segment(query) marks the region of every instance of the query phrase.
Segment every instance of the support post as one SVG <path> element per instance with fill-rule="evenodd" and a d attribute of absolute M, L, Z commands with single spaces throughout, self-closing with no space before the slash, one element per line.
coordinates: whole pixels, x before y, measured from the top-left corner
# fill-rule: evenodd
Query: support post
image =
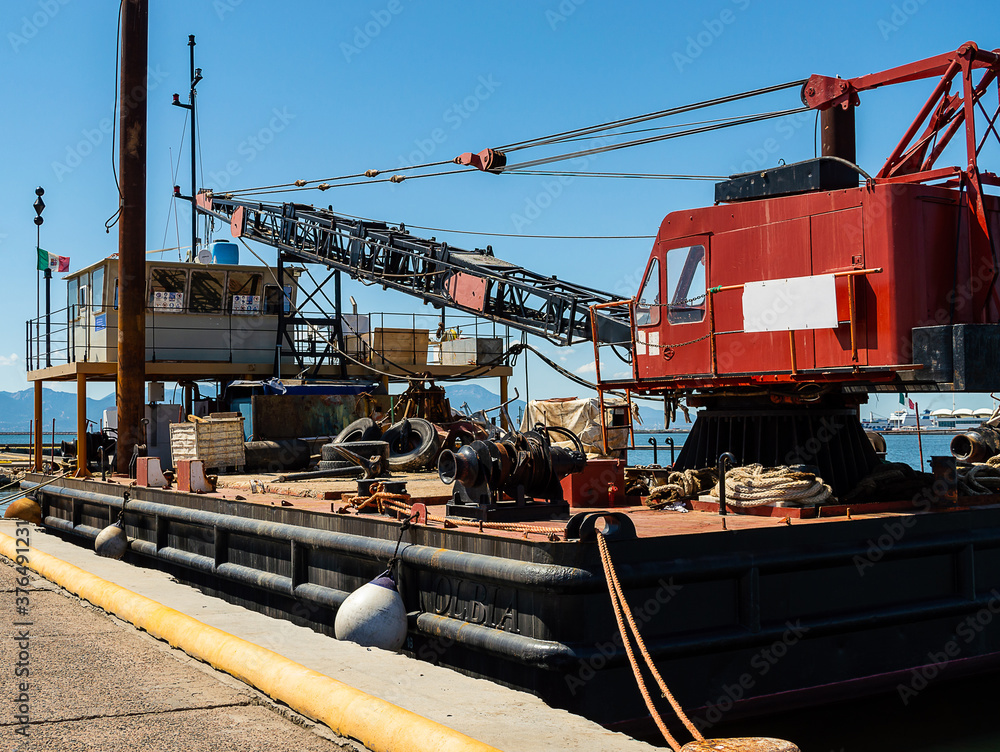
<path fill-rule="evenodd" d="M 146 218 L 146 96 L 136 96 L 135 92 L 147 92 L 148 36 L 148 0 L 124 0 L 122 12 L 120 89 L 120 160 L 121 215 L 119 222 L 119 259 L 118 266 L 119 288 L 117 388 L 118 432 L 116 459 L 118 472 L 127 474 L 135 446 L 141 442 L 145 376 L 145 322 L 144 315 Z"/>
<path fill-rule="evenodd" d="M 189 35 L 190 59 L 190 72 L 191 82 L 189 98 L 191 127 L 190 132 L 191 182 L 191 246 L 189 257 L 191 261 L 197 261 L 198 255 L 197 220 L 198 216 L 196 208 L 197 185 L 196 170 L 196 92 L 195 88 L 197 83 L 195 64 L 195 35 Z"/>
<path fill-rule="evenodd" d="M 821 156 L 831 156 L 841 158 L 856 164 L 855 109 L 851 104 L 845 109 L 838 105 L 822 111 L 820 116 L 821 122 Z"/>
<path fill-rule="evenodd" d="M 73 477 L 80 478 L 87 478 L 91 476 L 88 468 L 87 443 L 86 388 L 86 375 L 78 370 L 77 377 L 77 469 Z"/>
<path fill-rule="evenodd" d="M 43 273 L 45 281 L 45 321 L 46 343 L 46 368 L 51 367 L 51 286 L 52 272 L 51 268 L 46 268 Z M 76 305 L 78 301 L 71 301 L 71 305 Z"/>
<path fill-rule="evenodd" d="M 34 415 L 33 426 L 40 427 L 42 422 L 43 380 L 36 380 L 34 383 Z M 37 429 L 33 431 L 33 440 L 34 458 L 32 472 L 41 472 L 43 468 L 42 443 L 42 435 L 40 430 Z"/>
<path fill-rule="evenodd" d="M 508 377 L 504 375 L 499 377 L 500 383 L 500 403 L 505 406 L 508 401 Z M 501 427 L 506 431 L 510 431 L 511 427 L 508 420 L 508 411 L 505 409 L 500 411 L 501 419 Z"/>

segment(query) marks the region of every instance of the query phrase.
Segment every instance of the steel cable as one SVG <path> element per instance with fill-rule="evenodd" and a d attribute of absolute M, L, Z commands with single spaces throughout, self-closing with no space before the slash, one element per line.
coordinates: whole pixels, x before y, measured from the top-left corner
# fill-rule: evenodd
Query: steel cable
<path fill-rule="evenodd" d="M 727 103 L 751 97 L 770 93 L 804 84 L 808 79 L 803 79 L 777 85 L 680 106 L 646 114 L 607 122 L 602 124 L 566 131 L 539 138 L 516 142 L 499 147 L 499 151 L 508 152 L 545 144 L 556 143 L 589 134 L 691 111 Z"/>

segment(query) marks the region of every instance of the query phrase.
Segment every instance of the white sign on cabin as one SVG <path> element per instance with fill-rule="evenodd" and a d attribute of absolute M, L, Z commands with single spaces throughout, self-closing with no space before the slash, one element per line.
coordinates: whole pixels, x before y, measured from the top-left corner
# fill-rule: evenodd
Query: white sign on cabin
<path fill-rule="evenodd" d="M 239 315 L 248 315 L 260 313 L 261 301 L 261 296 L 257 295 L 232 295 L 232 313 Z"/>
<path fill-rule="evenodd" d="M 183 292 L 177 292 L 155 291 L 153 295 L 153 308 L 158 310 L 175 311 L 179 311 L 183 310 Z"/>
<path fill-rule="evenodd" d="M 744 332 L 786 331 L 818 329 L 834 329 L 839 327 L 834 274 L 821 275 L 751 282 L 744 285 L 743 298 Z"/>

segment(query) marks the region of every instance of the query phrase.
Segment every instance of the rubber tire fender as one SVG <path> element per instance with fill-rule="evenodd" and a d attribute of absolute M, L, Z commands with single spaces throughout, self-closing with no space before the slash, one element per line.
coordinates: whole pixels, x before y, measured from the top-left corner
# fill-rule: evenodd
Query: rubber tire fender
<path fill-rule="evenodd" d="M 389 469 L 397 471 L 408 471 L 415 470 L 431 465 L 438 454 L 440 449 L 437 433 L 433 424 L 421 418 L 410 418 L 394 424 L 383 434 L 382 440 L 389 443 Z M 407 445 L 401 446 L 405 422 L 409 422 L 409 435 Z"/>
<path fill-rule="evenodd" d="M 339 444 L 341 443 L 363 441 L 376 441 L 380 439 L 382 434 L 381 428 L 370 418 L 361 418 L 349 424 L 333 439 L 332 443 Z M 334 457 L 325 457 L 324 455 L 323 459 L 334 459 Z"/>
<path fill-rule="evenodd" d="M 323 444 L 321 451 L 321 461 L 340 461 L 351 462 L 332 447 L 340 447 L 360 456 L 368 458 L 376 454 L 388 458 L 388 445 L 383 439 L 373 441 L 363 441 L 345 442 L 337 444 Z"/>
<path fill-rule="evenodd" d="M 362 471 L 360 467 L 349 461 L 345 460 L 322 460 L 318 463 L 317 470 L 329 470 L 350 468 L 357 467 L 359 473 Z"/>

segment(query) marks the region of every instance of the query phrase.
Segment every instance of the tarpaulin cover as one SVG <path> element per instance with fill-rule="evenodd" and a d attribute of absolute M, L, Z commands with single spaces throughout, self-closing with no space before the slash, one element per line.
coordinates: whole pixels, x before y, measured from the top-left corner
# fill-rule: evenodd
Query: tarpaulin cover
<path fill-rule="evenodd" d="M 530 401 L 522 419 L 521 431 L 529 431 L 538 423 L 548 426 L 559 426 L 569 429 L 579 436 L 585 447 L 588 456 L 604 456 L 600 417 L 600 404 L 597 398 L 559 399 Z M 607 428 L 609 449 L 623 448 L 628 445 L 628 427 Z M 611 426 L 611 408 L 627 405 L 624 399 L 609 396 L 605 398 L 606 425 Z M 575 448 L 572 442 L 558 438 L 558 434 L 552 434 L 553 444 L 567 448 Z"/>

